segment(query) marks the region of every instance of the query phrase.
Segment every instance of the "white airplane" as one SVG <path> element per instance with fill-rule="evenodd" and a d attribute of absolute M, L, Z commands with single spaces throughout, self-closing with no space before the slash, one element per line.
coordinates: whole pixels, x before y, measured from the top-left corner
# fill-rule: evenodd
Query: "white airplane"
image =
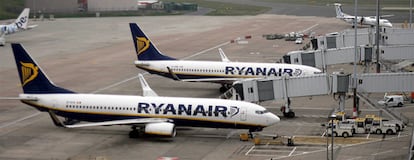
<path fill-rule="evenodd" d="M 156 74 L 176 80 L 195 82 L 213 82 L 223 84 L 219 91 L 223 92 L 235 81 L 236 81 L 248 78 L 258 78 L 282 76 L 282 75 L 286 74 L 290 76 L 296 76 L 311 75 L 317 73 L 321 73 L 321 70 L 310 66 L 290 64 L 266 63 L 231 62 L 225 55 L 223 51 L 219 49 L 220 54 L 222 58 L 222 61 L 189 61 L 179 60 L 163 55 L 155 46 L 138 26 L 136 23 L 130 23 L 130 27 L 133 41 L 138 59 L 134 62 L 137 67 L 145 70 L 152 74 Z"/>
<path fill-rule="evenodd" d="M 0 46 L 4 46 L 6 42 L 5 39 L 5 35 L 11 34 L 22 31 L 30 29 L 37 27 L 37 25 L 35 25 L 27 26 L 29 18 L 29 14 L 30 10 L 29 8 L 25 8 L 21 13 L 14 23 L 6 25 L 0 25 Z"/>
<path fill-rule="evenodd" d="M 139 75 L 144 92 L 143 96 L 114 95 L 96 94 L 87 94 L 77 93 L 57 86 L 52 82 L 48 78 L 41 69 L 21 45 L 22 44 L 11 44 L 13 51 L 21 83 L 24 93 L 19 95 L 19 100 L 43 112 L 48 112 L 56 126 L 69 128 L 116 125 L 128 125 L 132 126 L 132 130 L 129 134 L 131 138 L 135 138 L 141 133 L 171 137 L 176 135 L 175 126 L 191 126 L 200 127 L 223 128 L 248 129 L 251 132 L 260 131 L 265 127 L 272 125 L 280 121 L 279 117 L 268 111 L 263 107 L 255 104 L 241 101 L 224 100 L 220 99 L 194 98 L 160 97 L 150 88 L 141 75 Z M 70 119 L 81 121 L 86 121 L 89 123 L 71 124 L 64 123 L 56 116 L 60 116 Z"/>
<path fill-rule="evenodd" d="M 340 19 L 344 21 L 353 25 L 352 27 L 354 28 L 355 27 L 354 22 L 355 16 L 350 15 L 345 13 L 343 13 L 342 8 L 340 3 L 334 3 L 334 4 L 336 11 L 336 18 Z M 357 16 L 357 22 L 361 25 L 365 25 L 376 26 L 377 22 L 376 16 Z M 380 17 L 379 24 L 382 27 L 387 27 L 392 28 L 392 24 L 386 19 L 381 19 L 381 17 L 388 17 L 392 15 L 386 15 Z"/>

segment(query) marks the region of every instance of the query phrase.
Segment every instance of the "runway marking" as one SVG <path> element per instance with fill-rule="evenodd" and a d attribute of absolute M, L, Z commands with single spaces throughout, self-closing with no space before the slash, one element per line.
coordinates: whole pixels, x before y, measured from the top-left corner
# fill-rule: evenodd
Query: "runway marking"
<path fill-rule="evenodd" d="M 275 158 L 271 158 L 275 160 L 277 159 L 280 159 L 288 157 L 293 157 L 309 154 L 321 152 L 326 152 L 326 148 L 318 150 L 317 150 L 306 152 L 304 152 L 296 154 L 289 156 L 283 156 Z M 351 144 L 342 146 L 342 148 L 347 148 L 359 145 L 362 145 L 374 143 L 382 141 L 383 140 L 373 140 L 375 141 L 362 142 L 364 143 Z M 384 140 L 389 140 L 394 139 L 399 137 L 393 137 L 391 138 L 387 138 Z M 376 153 L 378 154 L 382 154 L 386 152 L 379 152 L 381 153 Z M 407 136 L 409 135 L 403 135 L 403 137 Z M 329 148 L 332 146 L 330 145 L 327 147 Z M 336 148 L 338 147 L 333 147 Z"/>
<path fill-rule="evenodd" d="M 221 47 L 230 43 L 229 41 L 222 43 L 213 47 L 206 49 L 194 54 L 183 58 L 184 59 L 188 59 L 199 55 L 203 54 L 208 51 L 219 48 L 220 47 Z"/>
<path fill-rule="evenodd" d="M 296 149 L 296 148 L 295 146 L 288 156 L 291 156 L 294 152 Z"/>
<path fill-rule="evenodd" d="M 351 159 L 347 159 L 350 160 L 355 160 L 363 158 L 364 157 L 359 156 L 357 157 L 355 157 Z"/>
<path fill-rule="evenodd" d="M 303 33 L 309 30 L 310 30 L 315 27 L 319 25 L 320 24 L 317 24 L 313 25 L 309 27 L 304 30 L 300 31 L 301 32 Z"/>
<path fill-rule="evenodd" d="M 245 153 L 246 157 L 255 147 L 254 145 L 248 150 L 249 151 Z"/>
<path fill-rule="evenodd" d="M 379 152 L 371 154 L 371 155 L 375 156 L 376 155 L 383 154 L 391 152 L 393 152 L 393 150 L 389 150 L 387 151 Z"/>
<path fill-rule="evenodd" d="M 95 93 L 111 88 L 119 85 L 129 81 L 133 79 L 137 79 L 138 76 L 135 76 L 128 78 L 113 84 L 107 86 L 99 89 L 92 92 L 90 93 Z M 148 72 L 144 73 L 143 72 L 143 76 L 145 74 L 148 74 Z"/>
<path fill-rule="evenodd" d="M 11 125 L 14 124 L 18 123 L 22 121 L 36 116 L 40 114 L 41 113 L 43 112 L 37 112 L 37 113 L 24 117 L 11 122 L 0 126 L 0 128 L 3 128 Z"/>

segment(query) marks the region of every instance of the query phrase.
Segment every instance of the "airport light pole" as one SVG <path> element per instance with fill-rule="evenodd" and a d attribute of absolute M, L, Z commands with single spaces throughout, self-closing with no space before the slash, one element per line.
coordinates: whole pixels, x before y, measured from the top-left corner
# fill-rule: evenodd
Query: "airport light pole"
<path fill-rule="evenodd" d="M 379 55 L 380 57 L 379 51 L 380 53 L 379 46 L 380 30 L 380 24 L 379 26 L 380 22 L 380 0 L 377 0 L 377 4 L 376 21 L 376 73 L 380 73 L 380 66 L 379 59 L 380 61 Z"/>
<path fill-rule="evenodd" d="M 410 26 L 410 30 L 412 27 L 412 0 L 410 0 L 410 10 L 409 21 L 410 25 L 409 23 Z"/>
<path fill-rule="evenodd" d="M 334 145 L 334 120 L 336 119 L 336 115 L 330 115 L 329 120 L 330 118 L 331 124 L 331 160 L 334 160 L 334 155 L 333 151 Z"/>
<path fill-rule="evenodd" d="M 326 159 L 329 160 L 329 141 L 328 134 L 329 126 L 328 128 L 329 125 L 328 123 L 328 126 L 324 126 L 326 127 L 326 132 L 325 130 L 326 136 Z M 332 137 L 332 132 L 331 135 Z"/>
<path fill-rule="evenodd" d="M 352 85 L 353 91 L 353 117 L 356 117 L 358 114 L 358 109 L 356 105 L 357 105 L 357 65 L 356 67 L 358 51 L 357 34 L 357 22 L 358 24 L 357 15 L 357 7 L 358 9 L 357 2 L 359 1 L 355 0 L 354 13 L 355 16 L 354 21 L 354 27 L 355 31 L 354 36 L 355 36 L 354 43 L 354 52 L 355 50 L 354 56 L 353 73 Z"/>

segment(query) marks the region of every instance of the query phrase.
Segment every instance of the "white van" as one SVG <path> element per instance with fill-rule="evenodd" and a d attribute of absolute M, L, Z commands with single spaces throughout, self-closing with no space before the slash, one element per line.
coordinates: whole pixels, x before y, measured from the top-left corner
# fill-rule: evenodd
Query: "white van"
<path fill-rule="evenodd" d="M 382 101 L 377 102 L 382 105 L 384 105 L 390 107 L 395 107 L 393 106 L 402 107 L 404 104 L 404 99 L 402 95 L 386 95 L 385 97 L 384 95 L 384 100 Z"/>

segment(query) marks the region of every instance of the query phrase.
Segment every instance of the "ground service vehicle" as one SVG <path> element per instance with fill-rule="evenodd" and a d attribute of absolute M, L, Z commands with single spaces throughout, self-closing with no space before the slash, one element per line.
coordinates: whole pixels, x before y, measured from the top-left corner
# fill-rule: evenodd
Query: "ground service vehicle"
<path fill-rule="evenodd" d="M 333 125 L 333 129 L 331 128 L 332 126 L 330 125 L 327 126 L 327 134 L 328 136 L 332 136 L 332 135 L 336 137 L 341 136 L 345 138 L 351 136 L 353 136 L 353 127 L 345 125 L 340 125 L 337 123 Z M 333 131 L 333 134 L 332 132 Z"/>
<path fill-rule="evenodd" d="M 402 107 L 404 104 L 404 99 L 402 95 L 386 95 L 385 97 L 384 95 L 384 100 L 377 102 L 381 105 L 383 105 L 389 107 Z"/>
<path fill-rule="evenodd" d="M 382 118 L 378 117 L 374 117 L 371 121 L 371 118 L 357 118 L 355 121 L 355 133 L 370 133 L 381 134 L 385 133 L 390 134 L 395 134 L 397 131 L 396 126 L 395 124 L 387 123 L 383 123 Z"/>

